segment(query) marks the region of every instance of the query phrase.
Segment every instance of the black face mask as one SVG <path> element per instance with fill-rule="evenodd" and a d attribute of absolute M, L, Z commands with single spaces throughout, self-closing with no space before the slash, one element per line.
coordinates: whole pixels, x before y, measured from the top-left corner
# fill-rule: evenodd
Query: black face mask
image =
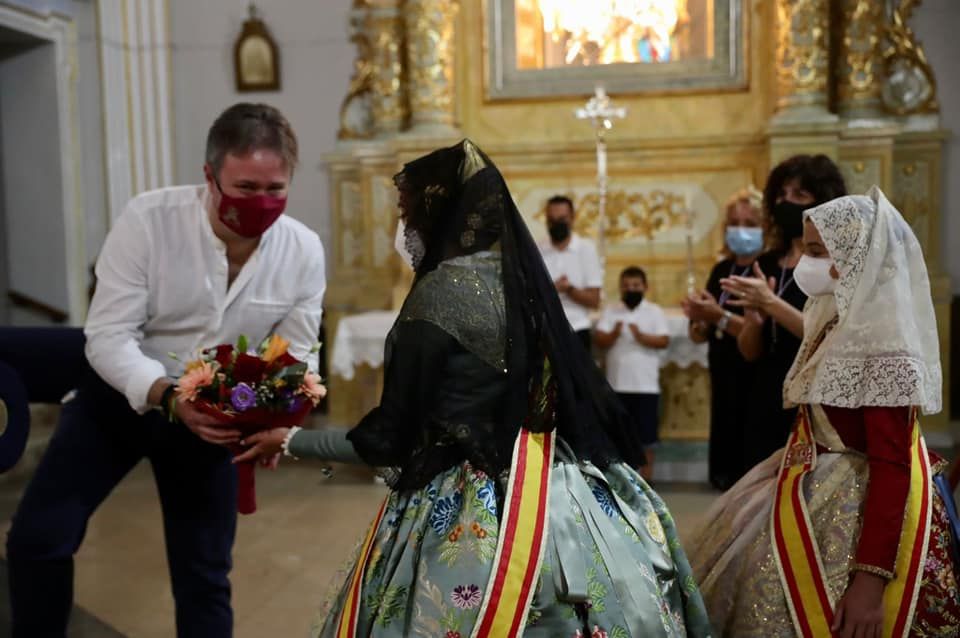
<path fill-rule="evenodd" d="M 803 232 L 803 212 L 814 205 L 804 205 L 798 204 L 784 200 L 774 205 L 773 212 L 773 218 L 775 223 L 781 230 L 783 241 L 787 244 L 802 236 Z"/>
<path fill-rule="evenodd" d="M 628 291 L 623 293 L 622 298 L 623 303 L 631 310 L 638 306 L 643 301 L 644 295 L 644 291 Z"/>
<path fill-rule="evenodd" d="M 568 239 L 571 232 L 570 225 L 565 222 L 550 222 L 548 225 L 548 231 L 553 243 L 561 243 Z"/>

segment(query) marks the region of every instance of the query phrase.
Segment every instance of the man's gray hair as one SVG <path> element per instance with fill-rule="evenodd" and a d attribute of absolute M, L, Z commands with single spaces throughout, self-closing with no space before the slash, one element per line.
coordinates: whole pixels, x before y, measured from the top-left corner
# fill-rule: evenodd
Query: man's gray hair
<path fill-rule="evenodd" d="M 266 104 L 238 103 L 225 110 L 216 120 L 210 128 L 207 139 L 205 160 L 212 168 L 215 175 L 219 174 L 227 153 L 235 155 L 244 155 L 257 150 L 270 150 L 280 155 L 291 174 L 295 171 L 298 161 L 298 144 L 297 139 L 288 121 L 278 109 Z"/>

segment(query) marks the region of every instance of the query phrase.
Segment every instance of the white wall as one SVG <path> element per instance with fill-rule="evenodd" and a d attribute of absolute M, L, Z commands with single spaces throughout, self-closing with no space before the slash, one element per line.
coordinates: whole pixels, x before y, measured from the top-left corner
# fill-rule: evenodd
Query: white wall
<path fill-rule="evenodd" d="M 956 0 L 924 0 L 911 24 L 918 38 L 923 45 L 937 78 L 942 127 L 952 133 L 945 145 L 943 184 L 943 251 L 945 266 L 951 276 L 954 295 L 960 295 L 960 212 L 960 74 L 957 70 L 960 63 L 960 40 L 957 30 L 960 25 L 960 3 Z"/>
<path fill-rule="evenodd" d="M 101 80 L 99 44 L 95 0 L 71 0 L 69 9 L 75 21 L 77 33 L 77 116 L 80 153 L 79 177 L 86 221 L 85 233 L 87 272 L 98 256 L 107 230 L 109 213 L 107 209 Z"/>
<path fill-rule="evenodd" d="M 4 4 L 13 5 L 33 12 L 41 15 L 50 13 L 54 11 L 70 15 L 72 0 L 4 0 Z"/>
<path fill-rule="evenodd" d="M 65 312 L 70 310 L 66 273 L 63 185 L 60 159 L 61 151 L 58 118 L 58 100 L 55 46 L 47 42 L 18 50 L 0 61 L 0 128 L 2 132 L 2 172 L 6 226 L 6 256 L 9 288 Z"/>
<path fill-rule="evenodd" d="M 294 178 L 287 209 L 290 215 L 302 221 L 319 233 L 329 253 L 330 221 L 326 174 L 319 157 L 335 146 L 340 104 L 348 84 L 356 49 L 348 40 L 348 16 L 351 0 L 259 0 L 256 4 L 280 50 L 281 68 L 281 91 L 265 93 L 237 93 L 234 85 L 233 46 L 246 16 L 246 2 L 220 2 L 213 0 L 170 0 L 175 142 L 175 171 L 179 183 L 197 183 L 201 181 L 206 133 L 213 120 L 224 108 L 238 101 L 262 101 L 276 106 L 287 116 L 298 136 L 300 148 L 300 167 Z"/>

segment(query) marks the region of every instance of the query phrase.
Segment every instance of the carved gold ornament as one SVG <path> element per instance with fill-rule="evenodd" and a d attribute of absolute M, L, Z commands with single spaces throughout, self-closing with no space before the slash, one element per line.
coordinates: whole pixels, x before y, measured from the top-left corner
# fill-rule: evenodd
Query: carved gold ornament
<path fill-rule="evenodd" d="M 907 22 L 922 0 L 900 0 L 898 6 L 894 9 L 891 22 L 886 28 L 886 34 L 890 44 L 883 54 L 886 79 L 882 93 L 883 103 L 886 109 L 897 115 L 904 115 L 916 113 L 935 113 L 939 110 L 936 81 L 932 68 L 926 58 L 925 51 Z"/>
<path fill-rule="evenodd" d="M 607 194 L 606 209 L 605 238 L 613 240 L 618 240 L 642 237 L 650 240 L 661 231 L 684 225 L 686 221 L 686 203 L 683 195 L 662 190 L 655 190 L 644 193 L 629 193 L 623 190 L 613 190 Z M 591 193 L 575 199 L 575 208 L 577 212 L 574 224 L 574 231 L 584 236 L 595 237 L 599 212 L 599 194 Z M 535 219 L 546 220 L 545 208 L 535 215 Z"/>
<path fill-rule="evenodd" d="M 449 125 L 453 123 L 454 89 L 455 19 L 459 6 L 459 2 L 447 0 L 408 0 L 404 7 L 406 37 L 408 88 L 412 122 L 413 126 L 424 123 Z"/>
<path fill-rule="evenodd" d="M 829 33 L 829 8 L 827 0 L 778 0 L 777 7 L 778 40 L 777 63 L 777 76 L 781 107 L 797 102 L 820 102 L 826 100 L 826 95 L 829 61 L 828 37 Z"/>
<path fill-rule="evenodd" d="M 371 50 L 370 43 L 365 32 L 366 22 L 364 18 L 356 14 L 350 22 L 353 29 L 351 40 L 357 48 L 357 55 L 354 61 L 354 70 L 345 96 L 340 106 L 338 140 L 370 138 L 373 132 L 368 105 L 363 104 L 362 100 L 367 99 L 373 87 L 374 71 L 371 59 Z M 361 120 L 360 124 L 350 121 L 350 114 L 353 109 L 361 109 Z"/>
<path fill-rule="evenodd" d="M 857 109 L 875 110 L 879 108 L 881 85 L 882 62 L 880 38 L 883 32 L 884 16 L 882 4 L 873 0 L 842 0 L 841 4 L 843 16 L 843 31 L 839 54 L 840 64 L 838 83 L 838 90 L 841 111 Z"/>

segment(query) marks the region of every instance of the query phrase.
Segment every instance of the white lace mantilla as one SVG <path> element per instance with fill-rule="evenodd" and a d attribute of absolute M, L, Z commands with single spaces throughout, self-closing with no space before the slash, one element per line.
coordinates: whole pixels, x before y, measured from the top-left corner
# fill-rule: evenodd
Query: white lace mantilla
<path fill-rule="evenodd" d="M 942 376 L 937 329 L 928 275 L 921 248 L 909 225 L 876 186 L 865 195 L 839 198 L 805 213 L 814 222 L 840 275 L 835 294 L 811 298 L 804 311 L 804 339 L 796 361 L 784 382 L 786 404 L 817 403 L 849 408 L 868 406 L 920 406 L 927 415 L 941 410 Z M 823 328 L 836 319 L 836 326 L 827 333 Z"/>

